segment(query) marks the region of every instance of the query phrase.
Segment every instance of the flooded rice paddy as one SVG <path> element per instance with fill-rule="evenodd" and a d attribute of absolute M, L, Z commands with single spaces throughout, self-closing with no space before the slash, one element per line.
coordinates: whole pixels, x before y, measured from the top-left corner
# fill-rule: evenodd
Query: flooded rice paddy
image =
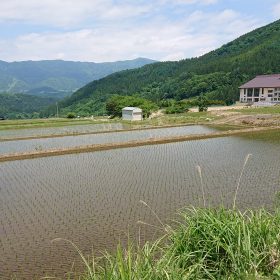
<path fill-rule="evenodd" d="M 74 134 L 85 133 L 92 133 L 113 130 L 120 130 L 127 129 L 132 126 L 128 124 L 116 123 L 109 123 L 111 124 L 104 123 L 101 124 L 77 125 L 72 125 L 60 127 L 50 127 L 34 128 L 18 129 L 0 130 L 0 139 L 13 138 L 32 137 L 49 136 Z"/>
<path fill-rule="evenodd" d="M 180 136 L 194 134 L 199 134 L 208 133 L 216 131 L 215 129 L 200 125 L 194 126 L 173 127 L 169 128 L 161 128 L 144 130 L 132 131 L 120 132 L 104 133 L 88 135 L 67 136 L 63 137 L 42 139 L 16 140 L 18 141 L 6 141 L 0 142 L 0 155 L 11 153 L 28 152 L 36 151 L 41 150 L 47 150 L 63 148 L 75 147 L 79 146 L 96 144 L 113 143 L 124 142 L 136 140 L 143 140 L 151 138 L 156 138 L 172 136 Z"/>
<path fill-rule="evenodd" d="M 70 270 L 73 261 L 79 261 L 77 254 L 69 245 L 63 242 L 50 242 L 57 237 L 66 238 L 78 245 L 85 254 L 106 249 L 112 250 L 119 240 L 126 242 L 128 231 L 134 239 L 151 240 L 159 234 L 155 228 L 138 224 L 139 220 L 160 227 L 156 218 L 149 209 L 138 201 L 143 200 L 153 208 L 164 222 L 170 222 L 179 208 L 192 205 L 202 205 L 202 198 L 200 180 L 195 166 L 201 166 L 207 204 L 232 206 L 235 188 L 245 158 L 248 153 L 252 154 L 244 173 L 237 198 L 237 205 L 242 208 L 253 207 L 272 207 L 274 197 L 276 192 L 280 191 L 280 135 L 274 132 L 274 142 L 262 136 L 258 139 L 239 137 L 229 137 L 114 150 L 19 161 L 0 163 L 0 279 L 10 279 L 11 275 L 18 276 L 18 279 L 38 279 L 40 275 L 63 276 L 65 272 Z"/>

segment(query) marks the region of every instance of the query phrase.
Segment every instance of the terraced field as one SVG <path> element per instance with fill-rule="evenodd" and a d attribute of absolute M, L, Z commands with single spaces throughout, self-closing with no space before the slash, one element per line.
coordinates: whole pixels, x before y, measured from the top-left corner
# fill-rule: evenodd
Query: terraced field
<path fill-rule="evenodd" d="M 154 239 L 160 232 L 153 227 L 137 223 L 139 220 L 156 226 L 160 226 L 156 218 L 147 207 L 139 203 L 140 199 L 146 201 L 157 213 L 164 223 L 174 218 L 176 210 L 187 205 L 202 205 L 202 196 L 200 180 L 196 168 L 197 164 L 201 166 L 207 204 L 231 206 L 238 177 L 245 157 L 248 153 L 252 154 L 244 173 L 237 198 L 237 207 L 271 207 L 275 194 L 280 188 L 280 139 L 278 131 L 271 142 L 269 137 L 261 137 L 257 140 L 251 138 L 231 137 L 140 147 L 81 154 L 0 163 L 0 279 L 10 279 L 11 275 L 18 276 L 18 279 L 34 279 L 43 275 L 60 276 L 70 270 L 73 260 L 78 260 L 77 253 L 67 244 L 50 242 L 55 238 L 60 237 L 72 240 L 86 253 L 97 252 L 104 249 L 113 249 L 119 240 L 126 242 L 128 230 L 132 238 L 146 240 Z"/>
<path fill-rule="evenodd" d="M 13 138 L 28 137 L 32 137 L 49 136 L 74 134 L 85 133 L 90 133 L 106 131 L 111 130 L 120 130 L 132 127 L 129 124 L 113 123 L 108 124 L 104 123 L 103 124 L 73 125 L 57 127 L 50 127 L 34 128 L 18 129 L 14 129 L 0 130 L 0 139 Z"/>
<path fill-rule="evenodd" d="M 96 144 L 111 143 L 124 142 L 136 140 L 142 140 L 152 138 L 157 138 L 171 136 L 180 136 L 184 135 L 195 134 L 208 133 L 216 131 L 215 129 L 199 125 L 191 126 L 175 127 L 133 131 L 105 133 L 85 135 L 68 136 L 55 138 L 37 139 L 20 140 L 12 141 L 6 141 L 0 142 L 0 155 L 3 154 L 25 152 L 29 152 L 41 150 L 47 150 L 63 148 L 74 147 L 86 145 Z"/>

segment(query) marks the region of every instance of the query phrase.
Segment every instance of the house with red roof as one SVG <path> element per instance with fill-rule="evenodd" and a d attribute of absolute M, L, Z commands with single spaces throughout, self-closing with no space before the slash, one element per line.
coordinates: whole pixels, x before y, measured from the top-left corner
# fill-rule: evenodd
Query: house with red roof
<path fill-rule="evenodd" d="M 260 75 L 251 80 L 239 87 L 240 91 L 240 102 L 247 103 L 269 103 L 273 104 L 280 103 L 280 74 L 273 74 L 271 75 Z"/>

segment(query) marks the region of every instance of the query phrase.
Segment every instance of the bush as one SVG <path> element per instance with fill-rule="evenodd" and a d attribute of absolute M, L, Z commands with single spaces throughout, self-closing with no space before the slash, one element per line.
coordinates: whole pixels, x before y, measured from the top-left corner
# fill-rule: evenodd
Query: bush
<path fill-rule="evenodd" d="M 72 119 L 76 118 L 76 117 L 75 113 L 71 112 L 67 113 L 67 118 Z"/>
<path fill-rule="evenodd" d="M 166 114 L 170 114 L 183 113 L 190 111 L 189 110 L 188 106 L 183 102 L 179 101 L 175 103 L 169 107 L 166 108 L 165 111 Z"/>

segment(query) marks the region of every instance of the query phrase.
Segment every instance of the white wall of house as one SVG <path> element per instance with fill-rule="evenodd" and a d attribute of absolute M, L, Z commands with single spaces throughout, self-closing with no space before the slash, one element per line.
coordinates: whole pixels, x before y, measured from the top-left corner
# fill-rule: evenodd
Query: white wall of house
<path fill-rule="evenodd" d="M 249 103 L 259 102 L 263 102 L 280 103 L 280 88 L 253 88 L 249 89 L 240 89 L 240 102 Z"/>

